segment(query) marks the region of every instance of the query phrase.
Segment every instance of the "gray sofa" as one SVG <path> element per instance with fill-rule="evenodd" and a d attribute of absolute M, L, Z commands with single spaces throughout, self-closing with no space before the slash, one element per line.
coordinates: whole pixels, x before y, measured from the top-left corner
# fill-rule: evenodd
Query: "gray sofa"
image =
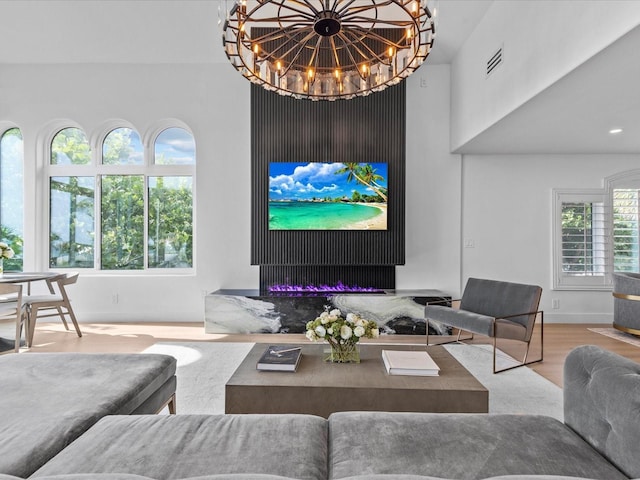
<path fill-rule="evenodd" d="M 144 354 L 14 353 L 0 356 L 0 474 L 28 477 L 102 418 L 108 415 L 155 414 L 166 405 L 173 402 L 176 388 L 176 358 L 166 355 Z"/>
<path fill-rule="evenodd" d="M 333 414 L 327 419 L 305 415 L 229 415 L 109 416 L 102 419 L 30 477 L 39 480 L 117 480 L 121 479 L 276 480 L 290 479 L 409 480 L 448 479 L 537 480 L 588 478 L 607 480 L 640 478 L 640 457 L 636 454 L 640 439 L 640 364 L 593 346 L 583 346 L 572 351 L 566 359 L 564 377 L 564 423 L 549 417 L 530 415 L 450 414 L 368 412 L 345 412 Z"/>

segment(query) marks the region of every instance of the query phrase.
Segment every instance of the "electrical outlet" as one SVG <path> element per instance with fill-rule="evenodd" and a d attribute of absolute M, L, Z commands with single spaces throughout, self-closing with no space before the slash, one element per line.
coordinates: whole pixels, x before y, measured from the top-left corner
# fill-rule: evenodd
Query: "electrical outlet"
<path fill-rule="evenodd" d="M 113 305 L 114 304 L 118 304 L 119 302 L 119 295 L 117 293 L 113 293 L 111 297 Z"/>
<path fill-rule="evenodd" d="M 560 308 L 560 304 L 559 299 L 552 299 L 552 309 L 558 309 Z"/>
<path fill-rule="evenodd" d="M 467 248 L 473 248 L 475 247 L 474 240 L 469 238 L 468 239 L 464 239 L 464 247 Z"/>

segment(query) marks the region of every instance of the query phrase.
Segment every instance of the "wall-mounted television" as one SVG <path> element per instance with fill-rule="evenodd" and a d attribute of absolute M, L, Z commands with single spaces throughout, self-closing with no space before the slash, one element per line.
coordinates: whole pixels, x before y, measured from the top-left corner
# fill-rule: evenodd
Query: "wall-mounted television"
<path fill-rule="evenodd" d="M 268 204 L 269 230 L 387 230 L 388 174 L 388 163 L 342 163 L 320 162 L 269 162 L 269 200 Z"/>

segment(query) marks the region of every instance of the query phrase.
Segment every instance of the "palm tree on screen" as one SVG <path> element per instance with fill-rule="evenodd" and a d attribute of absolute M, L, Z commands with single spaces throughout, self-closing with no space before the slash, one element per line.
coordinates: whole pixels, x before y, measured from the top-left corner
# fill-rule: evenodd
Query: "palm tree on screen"
<path fill-rule="evenodd" d="M 385 179 L 381 175 L 374 173 L 377 171 L 369 164 L 362 165 L 358 163 L 343 163 L 344 167 L 339 169 L 334 173 L 339 174 L 347 173 L 347 182 L 353 181 L 354 179 L 359 183 L 372 189 L 376 194 L 382 198 L 385 203 L 387 202 L 387 196 L 382 187 L 377 182 Z"/>

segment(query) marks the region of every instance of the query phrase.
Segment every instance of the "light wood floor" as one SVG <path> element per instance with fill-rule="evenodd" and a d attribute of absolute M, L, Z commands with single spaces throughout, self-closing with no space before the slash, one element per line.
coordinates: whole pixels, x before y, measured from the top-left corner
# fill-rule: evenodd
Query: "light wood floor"
<path fill-rule="evenodd" d="M 137 323 L 81 324 L 83 338 L 78 338 L 73 330 L 66 332 L 61 323 L 43 323 L 38 323 L 32 348 L 24 351 L 31 352 L 140 352 L 157 342 L 179 341 L 242 342 L 269 343 L 305 343 L 309 341 L 301 334 L 267 334 L 233 335 L 205 334 L 203 323 Z M 611 326 L 607 324 L 544 324 L 544 362 L 531 365 L 531 368 L 557 385 L 562 386 L 562 373 L 564 360 L 569 351 L 579 345 L 592 344 L 601 346 L 640 363 L 640 348 L 636 346 L 589 331 L 588 328 Z M 381 337 L 376 341 L 384 343 L 424 343 L 424 337 L 394 335 Z M 487 338 L 477 337 L 473 343 L 487 343 Z M 535 358 L 535 346 L 532 346 L 532 354 L 531 358 Z"/>

